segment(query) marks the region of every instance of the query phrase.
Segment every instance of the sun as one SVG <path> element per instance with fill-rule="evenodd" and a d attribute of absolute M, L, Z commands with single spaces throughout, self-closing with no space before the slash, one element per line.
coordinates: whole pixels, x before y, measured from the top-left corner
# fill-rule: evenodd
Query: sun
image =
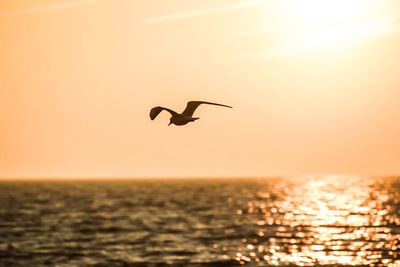
<path fill-rule="evenodd" d="M 389 33 L 394 31 L 394 27 L 388 9 L 387 1 L 369 0 L 284 0 L 280 1 L 273 1 L 272 4 L 265 8 L 268 19 L 267 27 L 272 27 L 281 43 L 273 51 L 273 55 L 304 53 L 346 47 L 383 34 Z"/>

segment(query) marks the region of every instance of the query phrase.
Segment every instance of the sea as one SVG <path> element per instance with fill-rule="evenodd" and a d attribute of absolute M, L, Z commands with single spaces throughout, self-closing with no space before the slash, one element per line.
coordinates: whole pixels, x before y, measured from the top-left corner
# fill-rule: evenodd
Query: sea
<path fill-rule="evenodd" d="M 0 181 L 0 266 L 57 266 L 61 267 L 80 266 L 200 267 L 223 266 L 385 266 L 400 266 L 400 178 L 394 177 L 315 176 L 311 177 L 227 179 L 154 179 L 78 181 Z"/>

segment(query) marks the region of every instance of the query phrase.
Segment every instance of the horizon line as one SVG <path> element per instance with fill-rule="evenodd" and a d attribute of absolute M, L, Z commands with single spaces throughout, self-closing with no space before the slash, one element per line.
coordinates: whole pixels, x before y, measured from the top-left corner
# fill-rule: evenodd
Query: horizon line
<path fill-rule="evenodd" d="M 59 182 L 66 181 L 123 181 L 146 180 L 193 180 L 200 179 L 204 180 L 221 179 L 230 179 L 234 180 L 247 179 L 266 179 L 305 178 L 316 177 L 314 178 L 331 177 L 356 177 L 379 178 L 395 178 L 400 177 L 400 174 L 383 174 L 379 175 L 375 174 L 354 174 L 350 173 L 346 174 L 342 173 L 329 173 L 324 174 L 314 174 L 282 175 L 237 175 L 233 176 L 225 175 L 219 175 L 215 176 L 211 175 L 203 176 L 140 176 L 118 177 L 107 176 L 103 177 L 32 177 L 0 177 L 0 182 L 24 182 L 47 181 L 61 181 Z"/>

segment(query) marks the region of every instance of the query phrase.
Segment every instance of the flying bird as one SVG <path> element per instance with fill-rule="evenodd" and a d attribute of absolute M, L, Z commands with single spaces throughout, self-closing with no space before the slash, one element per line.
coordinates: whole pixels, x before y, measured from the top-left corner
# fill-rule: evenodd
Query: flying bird
<path fill-rule="evenodd" d="M 171 115 L 170 122 L 168 126 L 172 124 L 179 125 L 179 126 L 184 125 L 190 122 L 194 122 L 196 120 L 200 118 L 198 117 L 193 117 L 193 115 L 197 108 L 202 104 L 214 105 L 232 108 L 231 106 L 216 103 L 201 101 L 189 101 L 184 111 L 180 114 L 170 109 L 164 107 L 156 106 L 158 107 L 153 107 L 150 112 L 150 116 L 151 120 L 153 120 L 157 117 L 160 112 L 164 110 L 169 112 Z"/>

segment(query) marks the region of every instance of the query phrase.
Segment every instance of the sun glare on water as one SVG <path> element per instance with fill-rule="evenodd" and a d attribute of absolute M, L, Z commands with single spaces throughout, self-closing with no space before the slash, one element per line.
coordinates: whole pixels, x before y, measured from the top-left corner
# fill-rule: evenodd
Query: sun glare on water
<path fill-rule="evenodd" d="M 283 55 L 316 52 L 323 50 L 347 47 L 375 37 L 395 31 L 393 20 L 390 15 L 390 6 L 388 1 L 366 0 L 338 0 L 334 1 L 308 0 L 297 1 L 293 0 L 285 0 L 281 1 L 272 1 L 270 5 L 266 5 L 265 10 L 268 14 L 265 16 L 267 22 L 265 27 L 272 27 L 276 33 L 277 38 L 281 40 L 280 45 L 273 50 L 273 55 Z"/>
<path fill-rule="evenodd" d="M 261 189 L 257 194 L 258 198 L 248 202 L 247 209 L 239 212 L 238 216 L 247 216 L 252 218 L 257 236 L 242 240 L 242 245 L 237 248 L 236 259 L 241 264 L 262 263 L 254 266 L 385 266 L 396 267 L 400 266 L 398 258 L 400 249 L 398 226 L 400 222 L 396 212 L 390 204 L 390 199 L 396 194 L 380 188 L 385 182 L 363 177 L 327 176 L 316 179 L 312 177 L 298 180 L 293 179 L 292 183 L 277 184 L 274 191 Z"/>

